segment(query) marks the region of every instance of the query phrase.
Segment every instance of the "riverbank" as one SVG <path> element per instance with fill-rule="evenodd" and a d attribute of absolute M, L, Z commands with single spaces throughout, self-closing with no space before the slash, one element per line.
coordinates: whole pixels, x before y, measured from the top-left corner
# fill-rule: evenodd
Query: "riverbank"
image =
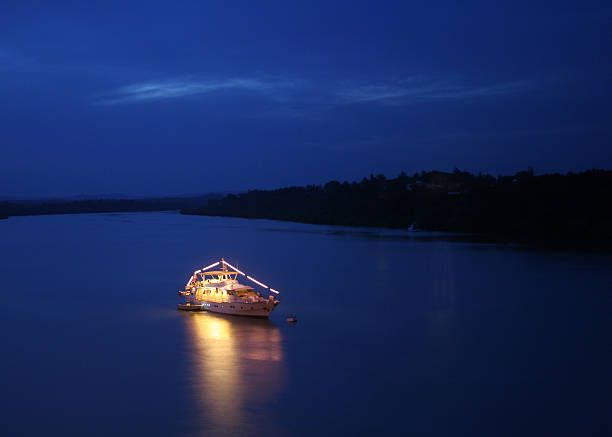
<path fill-rule="evenodd" d="M 5 219 L 11 216 L 45 215 L 64 214 L 98 213 L 121 212 L 143 212 L 180 210 L 184 208 L 193 208 L 214 199 L 218 199 L 223 196 L 215 193 L 197 196 L 120 199 L 105 198 L 101 199 L 70 200 L 66 199 L 44 199 L 0 201 L 0 219 Z"/>
<path fill-rule="evenodd" d="M 577 174 L 534 175 L 530 170 L 507 176 L 475 175 L 457 170 L 452 173 L 433 171 L 410 176 L 403 174 L 393 179 L 387 179 L 382 175 L 365 178 L 358 183 L 332 181 L 322 186 L 289 187 L 276 190 L 254 190 L 238 195 L 228 195 L 221 199 L 212 199 L 200 207 L 181 209 L 182 214 L 272 219 L 314 224 L 415 229 L 477 235 L 481 238 L 553 247 L 576 247 L 602 249 L 612 249 L 612 171 L 593 170 Z"/>

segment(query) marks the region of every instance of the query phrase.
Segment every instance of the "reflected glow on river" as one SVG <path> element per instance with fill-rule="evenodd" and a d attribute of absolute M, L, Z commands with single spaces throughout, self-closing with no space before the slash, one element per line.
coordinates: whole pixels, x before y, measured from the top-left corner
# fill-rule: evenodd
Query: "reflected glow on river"
<path fill-rule="evenodd" d="M 187 334 L 191 357 L 189 361 L 192 373 L 189 384 L 195 391 L 194 397 L 199 401 L 194 414 L 207 430 L 220 433 L 229 432 L 256 432 L 258 426 L 272 426 L 251 412 L 260 404 L 266 404 L 282 391 L 283 377 L 281 331 L 268 320 L 256 319 L 246 319 L 203 312 L 199 313 L 187 312 L 182 314 Z"/>

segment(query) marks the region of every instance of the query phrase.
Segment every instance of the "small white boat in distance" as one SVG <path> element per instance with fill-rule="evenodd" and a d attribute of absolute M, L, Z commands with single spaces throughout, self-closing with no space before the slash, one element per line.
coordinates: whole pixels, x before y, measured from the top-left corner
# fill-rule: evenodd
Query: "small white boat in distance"
<path fill-rule="evenodd" d="M 242 272 L 228 263 L 222 258 L 221 260 L 194 272 L 183 290 L 179 290 L 178 294 L 185 298 L 185 304 L 178 304 L 178 309 L 189 311 L 207 311 L 225 314 L 267 318 L 281 300 L 274 297 L 280 293 Z M 264 297 L 261 292 L 256 292 L 253 287 L 239 283 L 237 279 L 239 275 L 243 276 L 265 290 L 268 296 Z M 209 270 L 220 265 L 220 270 Z"/>
<path fill-rule="evenodd" d="M 295 323 L 297 322 L 297 318 L 296 316 L 291 314 L 292 315 L 290 315 L 286 317 L 286 321 L 289 323 Z"/>

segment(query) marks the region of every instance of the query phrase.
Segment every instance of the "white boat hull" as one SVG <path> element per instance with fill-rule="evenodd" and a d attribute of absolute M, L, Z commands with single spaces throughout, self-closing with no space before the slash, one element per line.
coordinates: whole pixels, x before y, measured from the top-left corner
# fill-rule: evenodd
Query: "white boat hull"
<path fill-rule="evenodd" d="M 195 311 L 199 310 L 231 315 L 247 316 L 254 317 L 268 317 L 275 308 L 277 303 L 273 302 L 254 302 L 250 303 L 246 302 L 203 302 L 192 299 L 189 306 L 180 304 L 179 309 Z"/>

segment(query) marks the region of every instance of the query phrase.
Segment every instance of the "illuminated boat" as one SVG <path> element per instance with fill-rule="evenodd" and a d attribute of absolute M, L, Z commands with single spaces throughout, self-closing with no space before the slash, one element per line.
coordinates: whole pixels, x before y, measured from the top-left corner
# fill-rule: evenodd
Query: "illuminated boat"
<path fill-rule="evenodd" d="M 185 304 L 178 304 L 178 309 L 189 311 L 207 311 L 225 314 L 258 317 L 268 317 L 280 301 L 275 297 L 279 292 L 258 281 L 221 259 L 217 262 L 194 272 L 183 290 L 179 290 L 178 294 L 185 298 Z M 238 283 L 238 275 L 243 276 L 265 290 L 269 295 L 265 297 L 250 286 Z M 220 270 L 209 270 L 220 265 Z"/>

